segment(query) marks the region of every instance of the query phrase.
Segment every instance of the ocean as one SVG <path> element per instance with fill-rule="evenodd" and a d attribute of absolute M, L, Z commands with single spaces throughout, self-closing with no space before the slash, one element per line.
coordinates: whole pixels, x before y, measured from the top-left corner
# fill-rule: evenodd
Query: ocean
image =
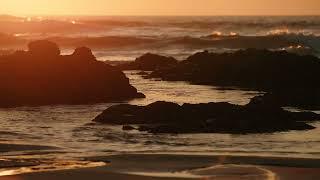
<path fill-rule="evenodd" d="M 1 158 L 17 156 L 54 157 L 69 159 L 90 156 L 127 153 L 161 153 L 184 154 L 216 154 L 292 157 L 311 158 L 320 158 L 320 122 L 313 123 L 318 128 L 308 131 L 295 131 L 267 134 L 238 135 L 224 134 L 153 135 L 136 131 L 124 132 L 121 126 L 99 125 L 92 123 L 92 119 L 104 110 L 114 104 L 125 103 L 144 105 L 161 100 L 176 102 L 180 104 L 187 103 L 228 102 L 236 104 L 247 104 L 252 97 L 263 93 L 238 89 L 222 89 L 218 87 L 198 85 L 193 85 L 183 82 L 168 82 L 142 78 L 133 71 L 125 71 L 132 85 L 145 94 L 146 98 L 129 101 L 87 105 L 65 105 L 34 107 L 0 108 L 0 143 L 11 143 L 56 146 L 58 150 L 43 151 L 39 150 L 1 153 Z M 149 52 L 174 57 L 181 60 L 196 52 L 207 50 L 213 52 L 232 52 L 240 49 L 253 48 L 276 50 L 287 50 L 294 53 L 320 56 L 320 17 L 316 16 L 298 17 L 207 17 L 72 17 L 26 17 L 0 23 L 6 23 L 7 27 L 1 26 L 0 32 L 15 37 L 17 41 L 13 41 L 12 46 L 0 45 L 3 50 L 25 48 L 25 42 L 30 40 L 47 38 L 56 41 L 62 48 L 64 54 L 72 53 L 75 46 L 87 46 L 92 49 L 98 60 L 131 61 L 145 53 Z"/>
<path fill-rule="evenodd" d="M 35 17 L 13 18 L 13 20 L 0 21 L 1 28 L 0 33 L 5 33 L 13 36 L 18 39 L 16 43 L 12 43 L 13 47 L 25 48 L 26 44 L 24 40 L 49 38 L 64 47 L 64 53 L 71 53 L 76 46 L 88 46 L 94 50 L 96 56 L 102 60 L 107 60 L 120 61 L 125 60 L 130 61 L 143 54 L 149 52 L 174 57 L 181 60 L 198 51 L 207 50 L 213 52 L 232 52 L 240 49 L 253 48 L 277 50 L 285 50 L 301 54 L 320 55 L 320 16 L 314 16 L 229 16 L 201 17 L 150 17 L 146 16 L 134 17 L 123 16 L 109 17 L 88 17 L 84 16 L 76 17 L 44 17 L 35 16 Z M 0 49 L 7 48 L 9 43 L 0 44 Z"/>

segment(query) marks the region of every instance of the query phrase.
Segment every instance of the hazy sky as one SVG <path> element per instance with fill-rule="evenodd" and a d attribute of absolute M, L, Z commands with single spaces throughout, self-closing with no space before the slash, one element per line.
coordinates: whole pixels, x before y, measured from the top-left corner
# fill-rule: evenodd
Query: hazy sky
<path fill-rule="evenodd" d="M 97 15 L 316 15 L 320 15 L 320 0 L 0 0 L 0 14 L 14 14 L 18 15 L 37 14 L 41 14 L 45 15 L 52 14 L 59 14 L 63 15 L 70 14 Z"/>

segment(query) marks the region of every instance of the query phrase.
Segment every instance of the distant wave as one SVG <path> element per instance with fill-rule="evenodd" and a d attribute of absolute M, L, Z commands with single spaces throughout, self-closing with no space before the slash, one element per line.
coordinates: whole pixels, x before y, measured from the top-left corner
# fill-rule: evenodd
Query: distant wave
<path fill-rule="evenodd" d="M 254 28 L 252 27 L 265 28 L 286 27 L 293 28 L 320 27 L 320 21 L 319 17 L 254 17 L 194 17 L 175 17 L 146 17 L 142 18 L 136 17 L 101 17 L 97 19 L 87 18 L 77 18 L 79 23 L 88 25 L 92 24 L 100 26 L 119 26 L 130 27 L 149 26 L 170 27 L 193 28 L 203 28 L 230 27 L 239 27 Z"/>
<path fill-rule="evenodd" d="M 185 36 L 181 37 L 165 37 L 165 38 L 156 36 L 152 37 L 126 36 L 112 36 L 90 37 L 51 37 L 47 39 L 57 42 L 62 45 L 68 45 L 66 46 L 75 45 L 82 45 L 98 47 L 107 47 L 135 46 L 141 44 L 146 44 L 151 47 L 158 47 L 174 45 L 182 45 L 192 47 L 212 47 L 235 48 L 278 48 L 301 45 L 306 46 L 312 46 L 314 44 L 316 48 L 320 40 L 320 36 L 311 35 L 295 34 L 291 33 L 287 34 L 276 34 L 261 36 L 243 36 L 233 32 L 229 34 L 221 34 L 217 32 L 215 34 L 206 36 L 198 37 Z"/>
<path fill-rule="evenodd" d="M 320 37 L 314 35 L 292 34 L 271 35 L 261 36 L 242 36 L 235 33 L 231 33 L 227 35 L 211 35 L 197 38 L 188 36 L 180 37 L 170 37 L 166 38 L 158 37 L 137 37 L 115 36 L 91 37 L 76 37 L 72 38 L 62 37 L 50 38 L 48 39 L 54 41 L 63 46 L 71 47 L 80 46 L 87 46 L 93 48 L 105 49 L 124 48 L 139 50 L 147 49 L 145 50 L 155 49 L 180 49 L 192 51 L 196 49 L 208 49 L 212 48 L 221 49 L 244 49 L 251 48 L 277 50 L 285 50 L 287 51 L 305 55 L 306 54 L 318 55 L 320 51 Z"/>
<path fill-rule="evenodd" d="M 198 28 L 210 28 L 231 26 L 234 27 L 240 27 L 238 28 L 244 27 L 249 28 L 247 27 L 254 28 L 252 27 L 264 28 L 285 27 L 297 28 L 314 27 L 319 27 L 320 25 L 320 21 L 305 21 L 301 20 L 303 21 L 283 22 L 257 22 L 245 22 L 241 21 L 237 22 L 235 21 L 231 21 L 205 22 L 201 21 L 195 22 L 186 22 L 180 23 L 182 22 L 173 23 L 169 23 L 166 25 L 170 25 L 180 27 L 191 28 L 189 27 Z"/>
<path fill-rule="evenodd" d="M 275 50 L 286 51 L 292 53 L 294 53 L 302 55 L 316 55 L 317 57 L 318 52 L 315 50 L 307 46 L 297 45 L 296 46 L 292 46 L 284 47 L 279 49 L 275 49 Z"/>
<path fill-rule="evenodd" d="M 186 29 L 219 29 L 217 30 L 230 29 L 237 30 L 242 29 L 245 31 L 249 29 L 258 30 L 264 30 L 280 28 L 297 29 L 320 29 L 320 17 L 314 16 L 316 17 L 142 17 L 94 17 L 73 17 L 69 16 L 63 17 L 18 17 L 7 15 L 2 15 L 0 18 L 1 31 L 11 33 L 31 32 L 44 33 L 53 32 L 57 33 L 62 32 L 75 32 L 84 31 L 107 30 L 114 27 L 123 28 L 146 27 L 156 27 L 161 28 L 172 27 Z"/>
<path fill-rule="evenodd" d="M 71 48 L 85 46 L 95 49 L 113 49 L 126 48 L 126 50 L 143 50 L 147 51 L 151 49 L 183 49 L 192 51 L 196 49 L 208 49 L 212 48 L 229 49 L 245 49 L 249 48 L 264 49 L 276 49 L 285 50 L 302 54 L 311 54 L 318 55 L 320 51 L 320 36 L 312 35 L 307 35 L 300 33 L 283 32 L 279 33 L 272 33 L 262 36 L 244 36 L 234 32 L 226 33 L 218 32 L 214 32 L 206 36 L 198 37 L 185 36 L 181 37 L 170 37 L 152 36 L 148 37 L 134 36 L 111 36 L 89 37 L 85 37 L 81 36 L 77 37 L 60 36 L 52 37 L 46 37 L 41 39 L 47 39 L 56 43 L 65 48 Z M 22 46 L 31 39 L 26 38 L 0 34 L 0 47 L 11 46 L 19 44 Z"/>
<path fill-rule="evenodd" d="M 232 32 L 228 34 L 224 34 L 220 32 L 214 32 L 207 36 L 201 37 L 204 39 L 215 40 L 216 44 L 229 45 L 230 48 L 237 48 L 235 47 L 242 48 L 257 48 L 264 48 L 268 49 L 281 48 L 285 50 L 289 50 L 298 49 L 300 50 L 305 49 L 309 51 L 309 52 L 313 51 L 313 53 L 320 53 L 320 36 L 310 33 L 296 32 L 292 32 L 286 29 L 277 29 L 271 31 L 265 35 L 259 36 L 242 36 L 236 33 Z"/>
<path fill-rule="evenodd" d="M 115 36 L 104 36 L 100 37 L 51 37 L 46 39 L 55 42 L 62 46 L 70 47 L 79 46 L 86 46 L 94 48 L 118 48 L 122 47 L 143 48 L 163 48 L 175 46 L 178 46 L 186 48 L 232 48 L 230 49 L 249 48 L 268 49 L 279 48 L 302 45 L 300 43 L 282 36 L 222 36 L 218 38 L 206 37 L 197 38 L 188 36 L 183 37 L 171 38 L 159 38 L 155 37 L 153 38 L 137 37 Z"/>
<path fill-rule="evenodd" d="M 10 49 L 0 49 L 0 56 L 3 55 L 8 55 L 14 53 L 14 50 Z"/>
<path fill-rule="evenodd" d="M 3 33 L 0 33 L 0 48 L 9 48 L 13 46 L 18 46 L 23 44 L 27 41 L 26 40 L 15 37 L 15 36 Z"/>

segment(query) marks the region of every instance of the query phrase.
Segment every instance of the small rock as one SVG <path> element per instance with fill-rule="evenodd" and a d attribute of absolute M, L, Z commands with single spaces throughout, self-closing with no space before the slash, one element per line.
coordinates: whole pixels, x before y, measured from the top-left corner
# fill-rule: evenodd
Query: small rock
<path fill-rule="evenodd" d="M 124 125 L 122 128 L 122 130 L 127 131 L 136 130 L 134 129 L 137 129 L 132 126 L 128 125 Z"/>

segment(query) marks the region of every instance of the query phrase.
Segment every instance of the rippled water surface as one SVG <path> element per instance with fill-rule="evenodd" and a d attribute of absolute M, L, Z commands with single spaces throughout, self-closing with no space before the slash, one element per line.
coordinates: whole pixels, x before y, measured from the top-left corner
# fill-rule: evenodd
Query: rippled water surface
<path fill-rule="evenodd" d="M 239 49 L 254 48 L 277 50 L 286 50 L 300 54 L 312 54 L 320 57 L 320 16 L 255 16 L 219 16 L 197 17 L 151 17 L 131 17 L 127 16 L 113 17 L 109 16 L 95 17 L 87 17 L 83 16 L 75 17 L 58 17 L 27 17 L 10 21 L 0 21 L 1 28 L 0 32 L 12 36 L 11 39 L 16 39 L 16 43 L 10 44 L 6 43 L 0 44 L 0 49 L 16 48 L 21 49 L 26 48 L 24 39 L 28 41 L 38 39 L 49 38 L 57 43 L 67 49 L 66 53 L 72 52 L 75 46 L 88 46 L 93 50 L 96 56 L 104 60 L 133 60 L 137 57 L 147 52 L 170 56 L 177 58 L 182 60 L 194 53 L 205 49 L 214 52 L 219 52 L 234 51 Z"/>
<path fill-rule="evenodd" d="M 309 131 L 294 131 L 270 134 L 241 135 L 219 134 L 163 135 L 155 135 L 143 133 L 137 131 L 127 132 L 122 131 L 122 126 L 98 125 L 90 122 L 93 118 L 107 108 L 116 103 L 108 103 L 106 104 L 62 106 L 24 107 L 5 109 L 0 109 L 0 142 L 56 146 L 61 148 L 55 156 L 68 157 L 75 157 L 93 155 L 104 155 L 112 153 L 133 152 L 154 152 L 204 154 L 233 154 L 300 157 L 307 157 L 320 158 L 320 123 L 315 123 L 316 129 Z M 260 93 L 257 92 L 251 92 L 239 90 L 223 90 L 209 86 L 192 85 L 182 82 L 168 82 L 152 80 L 147 80 L 142 78 L 131 71 L 132 72 L 126 72 L 133 85 L 146 94 L 147 98 L 129 101 L 129 103 L 143 105 L 159 100 L 168 100 L 179 103 L 202 103 L 214 101 L 226 101 L 238 104 L 246 104 L 250 98 Z M 26 153 L 27 152 L 11 153 L 3 153 L 2 156 L 9 155 Z M 36 151 L 27 153 L 38 153 Z"/>

